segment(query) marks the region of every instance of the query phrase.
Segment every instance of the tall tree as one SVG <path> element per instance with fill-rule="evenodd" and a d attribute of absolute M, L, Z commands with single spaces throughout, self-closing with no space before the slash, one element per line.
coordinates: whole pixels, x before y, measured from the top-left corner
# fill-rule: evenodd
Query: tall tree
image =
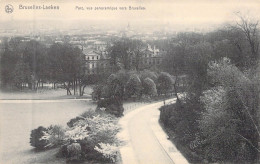
<path fill-rule="evenodd" d="M 63 83 L 63 84 L 66 89 L 68 94 L 71 94 L 70 89 L 71 85 L 72 86 L 74 90 L 74 95 L 78 83 L 78 79 L 84 75 L 84 64 L 85 66 L 84 60 L 84 56 L 81 51 L 81 50 L 70 45 L 66 44 L 63 45 L 59 44 L 55 44 L 50 47 L 50 48 L 48 52 L 49 70 L 50 70 L 49 74 L 50 80 L 51 78 L 54 83 L 60 82 L 58 83 Z"/>
<path fill-rule="evenodd" d="M 258 58 L 259 60 L 259 41 L 260 43 L 259 36 L 259 32 L 258 25 L 259 21 L 252 21 L 244 16 L 243 16 L 239 13 L 237 14 L 240 20 L 241 21 L 237 22 L 236 27 L 234 27 L 242 31 L 245 36 L 246 39 L 250 47 L 251 53 L 251 64 L 255 65 L 255 67 L 257 63 L 256 62 Z"/>

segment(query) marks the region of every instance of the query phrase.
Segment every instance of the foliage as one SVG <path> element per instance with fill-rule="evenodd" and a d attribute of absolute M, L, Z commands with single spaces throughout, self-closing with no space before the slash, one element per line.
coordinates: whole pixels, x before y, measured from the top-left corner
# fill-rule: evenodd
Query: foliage
<path fill-rule="evenodd" d="M 87 83 L 84 77 L 85 67 L 84 56 L 81 50 L 72 46 L 68 44 L 54 44 L 49 48 L 39 42 L 33 40 L 28 42 L 23 42 L 18 38 L 12 38 L 9 42 L 4 43 L 4 50 L 1 54 L 1 66 L 1 84 L 4 88 L 9 86 L 13 88 L 23 89 L 25 85 L 30 89 L 37 89 L 39 83 L 48 82 L 60 83 L 64 83 L 65 89 L 69 90 L 70 86 L 76 82 L 77 80 L 83 83 Z"/>
<path fill-rule="evenodd" d="M 81 154 L 81 145 L 78 143 L 73 143 L 69 145 L 68 144 L 67 148 L 68 158 L 69 156 L 70 160 L 80 160 Z"/>
<path fill-rule="evenodd" d="M 173 80 L 170 74 L 165 72 L 162 72 L 158 77 L 158 81 L 157 86 L 158 94 L 165 94 L 172 89 L 172 86 Z"/>
<path fill-rule="evenodd" d="M 47 131 L 47 129 L 41 126 L 39 127 L 38 128 L 31 131 L 30 140 L 30 142 L 31 146 L 32 146 L 38 149 L 44 149 L 48 144 L 47 140 L 41 138 L 46 135 Z"/>
<path fill-rule="evenodd" d="M 69 82 L 78 77 L 82 75 L 84 69 L 83 68 L 84 57 L 80 49 L 72 47 L 71 45 L 63 44 L 65 45 L 57 44 L 53 44 L 48 51 L 48 57 L 49 65 L 48 65 L 51 71 L 49 75 L 52 80 L 60 82 Z"/>
<path fill-rule="evenodd" d="M 144 43 L 142 41 L 133 39 L 125 38 L 121 38 L 121 39 L 114 41 L 112 45 L 108 49 L 108 53 L 110 57 L 111 60 L 110 61 L 114 72 L 121 69 L 125 70 L 129 70 L 132 68 L 138 71 L 140 70 L 141 65 L 140 60 L 142 56 L 142 51 L 144 47 Z"/>
<path fill-rule="evenodd" d="M 118 124 L 118 120 L 115 116 L 99 111 L 90 110 L 77 117 L 72 119 L 67 123 L 70 126 L 65 129 L 60 126 L 55 125 L 45 128 L 41 126 L 36 129 L 32 130 L 30 141 L 31 145 L 39 149 L 45 149 L 60 146 L 59 156 L 66 157 L 68 161 L 89 161 L 93 160 L 97 162 L 116 162 L 118 154 L 120 142 L 118 141 L 116 136 L 120 129 Z"/>
<path fill-rule="evenodd" d="M 100 99 L 102 96 L 102 91 L 104 86 L 102 85 L 95 85 L 93 88 L 93 94 L 95 94 L 91 96 L 96 96 L 94 97 L 98 100 L 100 100 Z"/>
<path fill-rule="evenodd" d="M 100 100 L 99 99 L 98 104 L 97 109 L 100 110 L 101 108 L 105 108 L 105 111 L 118 117 L 124 116 L 123 115 L 124 110 L 123 105 L 121 101 L 121 98 L 115 97 L 113 97 L 111 98 Z"/>
<path fill-rule="evenodd" d="M 122 80 L 121 82 L 116 74 L 111 74 L 108 78 L 107 80 L 108 92 L 109 97 L 117 96 L 122 97 L 124 94 L 124 86 L 122 82 Z"/>
<path fill-rule="evenodd" d="M 202 114 L 202 117 L 199 123 L 199 127 L 207 143 L 204 147 L 205 155 L 206 158 L 213 162 L 222 161 L 241 161 L 254 162 L 257 154 L 259 150 L 257 149 L 258 145 L 258 139 L 259 137 L 257 121 L 258 97 L 258 93 L 253 89 L 258 87 L 250 79 L 235 66 L 231 64 L 229 59 L 224 58 L 218 62 L 214 62 L 210 63 L 208 73 L 211 79 L 211 81 L 216 87 L 210 89 L 204 92 L 203 96 L 201 98 L 201 102 L 204 104 L 205 110 Z"/>
<path fill-rule="evenodd" d="M 149 78 L 145 78 L 143 82 L 143 94 L 150 95 L 148 96 L 153 96 L 157 95 L 157 92 L 156 85 L 153 80 Z"/>
<path fill-rule="evenodd" d="M 140 72 L 140 78 L 142 81 L 146 79 L 146 78 L 150 78 L 151 79 L 156 83 L 157 81 L 157 77 L 158 79 L 157 73 L 153 72 L 149 70 L 144 70 Z"/>
<path fill-rule="evenodd" d="M 141 96 L 142 84 L 140 79 L 137 75 L 133 74 L 135 75 L 132 75 L 126 84 L 126 87 L 125 87 L 127 95 L 130 97 L 132 96 L 136 96 L 140 97 Z"/>
<path fill-rule="evenodd" d="M 45 128 L 41 126 L 36 129 L 32 130 L 31 135 L 30 141 L 31 145 L 32 146 L 38 149 L 43 149 L 55 147 L 60 145 L 63 144 L 65 136 L 65 130 L 60 126 L 56 125 L 52 126 L 53 125 L 49 126 L 51 127 Z"/>
<path fill-rule="evenodd" d="M 66 131 L 67 149 L 67 156 L 71 159 L 90 160 L 88 159 L 102 160 L 102 156 L 104 157 L 103 160 L 108 161 L 116 159 L 112 154 L 116 154 L 118 143 L 116 136 L 119 130 L 119 126 L 117 124 L 117 120 L 114 116 L 105 114 L 101 112 L 97 113 L 92 111 L 84 113 L 81 117 L 84 118 L 79 120 L 73 124 L 73 127 L 71 127 Z M 110 150 L 110 155 L 108 154 Z"/>
<path fill-rule="evenodd" d="M 126 99 L 133 96 L 136 97 L 141 97 L 143 93 L 143 91 L 147 93 L 144 93 L 150 95 L 155 95 L 157 94 L 157 90 L 156 86 L 152 85 L 157 83 L 157 73 L 147 70 L 141 71 L 139 72 L 135 71 L 131 71 L 121 70 L 117 72 L 112 74 L 108 77 L 108 78 L 106 83 L 101 85 L 101 84 L 94 87 L 94 94 L 97 95 L 101 95 L 102 98 L 111 98 L 117 96 L 117 97 L 122 99 Z M 146 78 L 150 78 L 149 83 L 146 79 L 145 81 Z M 146 90 L 144 90 L 144 87 L 146 87 Z M 149 94 L 148 92 L 149 89 Z"/>
<path fill-rule="evenodd" d="M 80 120 L 85 119 L 81 117 L 77 117 L 72 119 L 68 122 L 67 123 L 68 128 L 69 127 L 73 127 L 75 125 L 73 124 Z"/>
<path fill-rule="evenodd" d="M 118 155 L 119 150 L 117 146 L 112 145 L 108 144 L 101 143 L 97 144 L 100 146 L 99 147 L 97 146 L 96 145 L 94 149 L 100 153 L 103 153 L 101 154 L 105 157 L 104 158 L 108 159 L 112 162 L 116 162 Z"/>
<path fill-rule="evenodd" d="M 178 101 L 177 100 L 176 104 L 172 104 L 164 106 L 160 108 L 160 121 L 162 121 L 165 126 L 175 133 L 175 137 L 177 141 L 177 142 L 188 145 L 193 139 L 198 129 L 197 128 L 197 124 L 196 120 L 198 119 L 199 115 L 195 112 L 197 107 L 195 106 L 191 106 L 188 104 L 182 104 Z"/>
<path fill-rule="evenodd" d="M 56 125 L 52 126 L 52 125 L 46 129 L 48 130 L 43 132 L 44 135 L 39 139 L 45 141 L 47 143 L 49 143 L 43 147 L 46 148 L 50 148 L 58 146 L 64 143 L 65 133 L 65 129 L 63 129 L 63 127 Z"/>

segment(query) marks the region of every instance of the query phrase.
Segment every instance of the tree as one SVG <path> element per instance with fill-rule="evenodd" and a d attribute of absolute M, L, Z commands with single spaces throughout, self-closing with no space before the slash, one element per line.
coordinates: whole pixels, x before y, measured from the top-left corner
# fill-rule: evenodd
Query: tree
<path fill-rule="evenodd" d="M 122 69 L 129 70 L 130 68 L 130 58 L 131 54 L 129 52 L 129 44 L 130 40 L 126 38 L 124 38 L 118 41 L 115 41 L 112 46 L 108 48 L 109 55 L 111 59 L 110 61 L 113 68 L 113 72 L 117 71 L 118 69 Z"/>
<path fill-rule="evenodd" d="M 31 82 L 31 71 L 29 67 L 29 64 L 27 63 L 25 63 L 21 60 L 19 60 L 16 64 L 14 69 L 13 73 L 12 73 L 14 77 L 13 80 L 14 85 L 18 88 L 23 89 L 23 84 L 27 84 Z"/>
<path fill-rule="evenodd" d="M 144 46 L 145 46 L 143 42 L 140 40 L 131 40 L 130 45 L 130 53 L 132 54 L 131 59 L 132 65 L 131 65 L 136 71 L 140 71 L 141 59 L 144 53 L 143 52 Z"/>
<path fill-rule="evenodd" d="M 45 46 L 36 41 L 33 40 L 27 43 L 26 43 L 22 53 L 22 58 L 23 62 L 28 64 L 30 70 L 31 76 L 30 74 L 31 78 L 29 82 L 28 80 L 29 88 L 32 89 L 37 89 L 38 85 L 38 82 L 42 81 L 45 77 L 45 72 L 43 72 L 47 69 L 46 64 L 47 64 L 46 59 L 47 55 L 46 57 L 47 50 Z"/>
<path fill-rule="evenodd" d="M 235 28 L 242 31 L 245 36 L 246 39 L 250 47 L 251 53 L 251 64 L 255 65 L 257 64 L 256 62 L 258 58 L 259 60 L 259 38 L 258 23 L 260 22 L 256 21 L 254 22 L 249 20 L 248 18 L 244 17 L 239 13 L 237 13 L 238 18 L 239 16 L 240 22 L 237 22 L 237 26 Z"/>
<path fill-rule="evenodd" d="M 108 91 L 108 96 L 111 97 L 119 96 L 119 97 L 123 98 L 124 94 L 124 83 L 123 85 L 122 81 L 119 80 L 117 75 L 116 74 L 112 74 L 108 77 L 107 81 Z"/>
<path fill-rule="evenodd" d="M 140 70 L 140 60 L 143 54 L 144 43 L 142 41 L 138 40 L 134 40 L 127 38 L 122 38 L 122 39 L 115 41 L 108 49 L 108 54 L 110 57 L 110 61 L 113 68 L 113 71 L 111 72 L 114 72 L 121 69 L 128 70 L 129 70 L 132 68 L 133 68 L 138 71 Z"/>
<path fill-rule="evenodd" d="M 7 44 L 3 53 L 1 53 L 1 65 L 0 63 L 1 71 L 1 83 L 3 87 L 7 87 L 8 85 L 12 85 L 13 83 L 14 77 L 15 77 L 13 73 L 15 69 L 15 66 L 19 59 L 19 57 L 18 53 L 14 53 L 8 46 Z"/>
<path fill-rule="evenodd" d="M 158 75 L 157 86 L 158 93 L 159 95 L 164 94 L 166 97 L 166 94 L 172 90 L 173 79 L 172 78 L 170 74 L 165 72 L 161 72 L 159 76 Z M 164 100 L 164 105 L 165 103 L 165 98 Z"/>
<path fill-rule="evenodd" d="M 156 85 L 153 80 L 149 78 L 145 78 L 143 82 L 143 94 L 150 95 L 148 96 L 153 96 L 157 95 L 157 92 Z"/>
<path fill-rule="evenodd" d="M 125 86 L 126 92 L 129 97 L 134 96 L 140 97 L 141 96 L 142 84 L 140 78 L 137 76 L 139 75 L 133 74 L 130 78 L 126 84 L 126 88 Z"/>
<path fill-rule="evenodd" d="M 164 94 L 166 95 L 172 88 L 172 84 L 173 80 L 170 74 L 165 72 L 161 72 L 159 76 L 158 77 L 157 87 L 159 95 L 160 94 Z"/>
<path fill-rule="evenodd" d="M 59 44 L 53 44 L 50 48 L 48 52 L 48 58 L 49 64 L 48 66 L 50 71 L 49 74 L 49 78 L 55 83 L 60 82 L 58 83 L 63 83 L 64 86 L 67 91 L 67 94 L 71 94 L 70 89 L 71 85 L 72 86 L 74 91 L 74 95 L 76 94 L 76 90 L 79 83 L 80 85 L 82 81 L 81 78 L 83 78 L 85 73 L 85 69 L 84 56 L 79 48 L 75 48 L 70 45 L 66 44 L 63 45 Z"/>
<path fill-rule="evenodd" d="M 259 94 L 255 89 L 260 87 L 255 83 L 235 66 L 231 64 L 229 59 L 225 58 L 218 62 L 211 62 L 209 65 L 208 74 L 214 87 L 204 92 L 203 96 L 201 98 L 202 103 L 204 104 L 205 110 L 202 114 L 202 120 L 198 123 L 202 133 L 205 138 L 205 152 L 206 158 L 211 160 L 213 162 L 226 160 L 254 162 L 257 155 L 260 151 L 258 147 L 258 143 L 260 135 L 259 130 L 258 120 L 259 100 Z"/>
<path fill-rule="evenodd" d="M 158 76 L 157 73 L 153 72 L 149 70 L 144 70 L 140 72 L 140 78 L 143 82 L 146 78 L 149 78 L 152 79 L 156 84 Z"/>

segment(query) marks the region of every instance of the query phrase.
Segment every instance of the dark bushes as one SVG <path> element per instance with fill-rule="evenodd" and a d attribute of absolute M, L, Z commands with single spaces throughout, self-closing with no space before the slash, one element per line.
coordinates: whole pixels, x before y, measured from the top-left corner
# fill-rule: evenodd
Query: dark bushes
<path fill-rule="evenodd" d="M 45 147 L 45 146 L 49 143 L 45 140 L 41 138 L 45 135 L 46 132 L 47 134 L 47 129 L 41 126 L 39 127 L 38 128 L 31 131 L 30 140 L 30 142 L 31 146 L 32 146 L 38 149 L 44 149 Z"/>
<path fill-rule="evenodd" d="M 112 98 L 104 99 L 98 101 L 98 104 L 97 109 L 100 110 L 104 107 L 106 112 L 114 115 L 118 117 L 119 117 L 123 116 L 124 108 L 123 109 L 123 104 L 120 99 L 121 98 L 113 97 Z"/>
<path fill-rule="evenodd" d="M 47 128 L 45 128 L 41 126 L 31 131 L 31 135 L 30 140 L 31 146 L 35 147 L 37 149 L 45 149 L 55 147 L 59 145 L 63 144 L 63 143 L 65 136 L 65 130 L 60 126 L 54 125 L 53 127 L 52 125 Z"/>
<path fill-rule="evenodd" d="M 198 124 L 196 120 L 197 120 L 199 116 L 195 111 L 196 107 L 185 103 L 186 104 L 181 104 L 178 101 L 174 104 L 172 104 L 164 106 L 160 108 L 160 120 L 166 129 L 171 140 L 175 143 L 177 147 L 186 157 L 191 162 L 201 162 L 201 156 L 199 156 L 190 149 L 190 144 L 196 137 L 196 133 L 198 133 Z"/>

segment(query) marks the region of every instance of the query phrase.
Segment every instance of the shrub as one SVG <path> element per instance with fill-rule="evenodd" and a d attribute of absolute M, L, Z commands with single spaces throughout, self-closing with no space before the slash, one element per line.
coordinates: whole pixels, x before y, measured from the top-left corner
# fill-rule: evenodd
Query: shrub
<path fill-rule="evenodd" d="M 66 149 L 64 146 L 60 152 L 70 160 L 100 160 L 113 162 L 116 158 L 117 152 L 115 152 L 119 149 L 115 148 L 118 147 L 119 143 L 117 140 L 116 135 L 119 131 L 119 127 L 117 123 L 118 120 L 112 115 L 106 114 L 101 112 L 97 113 L 98 112 L 89 111 L 81 115 L 83 119 L 78 119 L 66 132 Z"/>
<path fill-rule="evenodd" d="M 156 73 L 149 70 L 143 70 L 142 72 L 141 70 L 140 77 L 142 81 L 146 79 L 147 78 L 151 79 L 155 82 L 156 82 L 158 77 L 157 77 Z"/>
<path fill-rule="evenodd" d="M 94 101 L 95 99 L 100 100 L 101 97 L 103 96 L 102 93 L 104 89 L 104 86 L 102 85 L 95 85 L 93 88 L 93 94 L 92 92 L 93 96 L 92 94 Z"/>
<path fill-rule="evenodd" d="M 194 106 L 187 104 L 182 104 L 178 101 L 177 100 L 176 104 L 172 104 L 164 106 L 160 108 L 160 119 L 165 126 L 167 128 L 174 133 L 174 137 L 175 137 L 177 142 L 187 145 L 194 139 L 195 135 L 198 131 L 198 124 L 196 120 L 199 118 L 199 114 L 195 112 L 196 106 Z"/>
<path fill-rule="evenodd" d="M 47 140 L 41 138 L 46 135 L 48 131 L 47 130 L 47 129 L 41 126 L 38 127 L 38 128 L 31 131 L 30 140 L 30 142 L 31 146 L 32 146 L 38 149 L 44 149 L 46 145 L 47 146 L 49 144 Z"/>
<path fill-rule="evenodd" d="M 50 148 L 63 144 L 65 136 L 65 130 L 60 126 L 56 125 L 52 126 L 51 124 L 51 126 L 47 128 L 47 129 L 41 126 L 36 129 L 32 130 L 31 135 L 30 141 L 31 145 L 37 148 L 37 149 L 41 149 Z"/>
<path fill-rule="evenodd" d="M 158 94 L 168 94 L 166 93 L 172 90 L 172 88 L 173 80 L 170 74 L 165 72 L 161 72 L 161 73 L 158 78 L 157 81 L 157 86 Z"/>
<path fill-rule="evenodd" d="M 116 162 L 118 154 L 119 149 L 118 148 L 118 147 L 113 145 L 101 143 L 97 144 L 99 145 L 99 147 L 97 146 L 96 145 L 94 149 L 103 155 L 104 158 L 109 160 L 111 162 Z"/>
<path fill-rule="evenodd" d="M 78 143 L 73 143 L 67 146 L 68 157 L 71 159 L 69 160 L 78 160 L 80 159 L 81 151 L 81 145 Z"/>
<path fill-rule="evenodd" d="M 104 108 L 106 112 L 114 115 L 118 117 L 122 116 L 124 111 L 123 105 L 121 101 L 121 100 L 116 97 L 113 98 L 105 99 L 98 101 L 98 104 L 97 109 Z"/>
<path fill-rule="evenodd" d="M 157 95 L 157 92 L 156 85 L 152 79 L 148 78 L 146 78 L 145 80 L 144 78 L 143 85 L 143 94 L 150 95 L 148 96 L 153 96 Z"/>
<path fill-rule="evenodd" d="M 70 128 L 74 126 L 74 122 L 75 123 L 80 120 L 85 119 L 81 117 L 77 117 L 72 119 L 68 122 L 67 123 L 68 127 L 70 127 Z"/>
<path fill-rule="evenodd" d="M 58 146 L 63 144 L 64 143 L 65 135 L 65 130 L 62 126 L 56 125 L 52 126 L 52 124 L 48 129 L 47 133 L 44 134 L 48 136 L 46 139 L 47 139 L 49 144 L 44 147 L 49 147 L 49 148 Z"/>
<path fill-rule="evenodd" d="M 132 75 L 126 84 L 126 88 L 125 86 L 126 92 L 128 97 L 130 97 L 134 95 L 135 96 L 140 96 L 141 94 L 142 86 L 140 78 L 136 75 L 134 75 L 136 74 Z"/>

